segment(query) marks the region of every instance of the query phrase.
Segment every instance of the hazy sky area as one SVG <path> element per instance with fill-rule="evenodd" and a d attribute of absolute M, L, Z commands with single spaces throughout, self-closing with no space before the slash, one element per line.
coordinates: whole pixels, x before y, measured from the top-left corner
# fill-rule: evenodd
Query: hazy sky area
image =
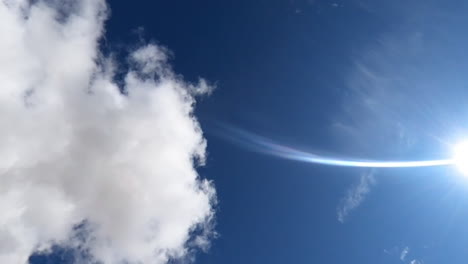
<path fill-rule="evenodd" d="M 373 264 L 465 264 L 468 259 L 468 146 L 468 130 L 468 15 L 468 1 L 454 0 L 359 0 L 337 1 L 315 0 L 239 0 L 235 1 L 145 0 L 0 0 L 0 218 L 0 263 L 21 264 L 174 264 L 185 263 L 222 264 L 346 263 Z"/>

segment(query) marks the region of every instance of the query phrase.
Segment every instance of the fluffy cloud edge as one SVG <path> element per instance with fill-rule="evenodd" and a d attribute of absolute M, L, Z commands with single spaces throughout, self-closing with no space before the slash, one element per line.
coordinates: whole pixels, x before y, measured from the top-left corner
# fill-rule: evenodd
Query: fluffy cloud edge
<path fill-rule="evenodd" d="M 8 62 L 0 66 L 0 81 L 4 88 L 0 93 L 1 125 L 9 128 L 1 132 L 0 168 L 3 172 L 0 193 L 0 245 L 0 263 L 26 263 L 31 253 L 50 251 L 53 245 L 81 248 L 91 260 L 107 263 L 166 263 L 173 258 L 186 258 L 194 247 L 207 249 L 214 232 L 216 193 L 212 182 L 199 177 L 195 167 L 205 162 L 206 144 L 200 125 L 194 116 L 195 96 L 210 93 L 213 88 L 202 78 L 197 85 L 188 83 L 173 72 L 167 62 L 166 50 L 154 44 L 146 45 L 130 53 L 129 57 L 133 62 L 120 87 L 114 80 L 116 62 L 100 53 L 98 44 L 103 33 L 108 11 L 105 1 L 82 0 L 78 1 L 39 1 L 32 3 L 20 0 L 0 1 L 0 34 L 10 36 L 0 41 L 0 61 Z"/>

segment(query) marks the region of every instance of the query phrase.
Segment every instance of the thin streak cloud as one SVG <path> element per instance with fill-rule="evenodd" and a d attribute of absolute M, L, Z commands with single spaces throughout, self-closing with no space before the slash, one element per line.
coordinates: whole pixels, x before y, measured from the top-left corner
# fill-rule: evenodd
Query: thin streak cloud
<path fill-rule="evenodd" d="M 362 175 L 358 184 L 350 188 L 341 202 L 337 209 L 337 217 L 339 222 L 343 223 L 350 212 L 360 206 L 362 202 L 363 202 L 370 191 L 371 186 L 373 186 L 376 182 L 374 175 L 375 171 L 371 171 Z"/>

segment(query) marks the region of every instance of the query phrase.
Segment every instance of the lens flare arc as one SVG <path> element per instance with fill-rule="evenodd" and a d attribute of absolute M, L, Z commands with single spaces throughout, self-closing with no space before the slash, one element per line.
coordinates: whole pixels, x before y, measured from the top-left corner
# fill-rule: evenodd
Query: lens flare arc
<path fill-rule="evenodd" d="M 414 160 L 410 161 L 386 161 L 376 160 L 354 159 L 331 157 L 301 150 L 274 142 L 270 139 L 236 128 L 228 126 L 224 126 L 224 131 L 221 135 L 225 138 L 252 151 L 290 160 L 324 165 L 348 167 L 386 168 L 399 168 L 422 167 L 447 166 L 453 165 L 457 163 L 455 159 Z"/>

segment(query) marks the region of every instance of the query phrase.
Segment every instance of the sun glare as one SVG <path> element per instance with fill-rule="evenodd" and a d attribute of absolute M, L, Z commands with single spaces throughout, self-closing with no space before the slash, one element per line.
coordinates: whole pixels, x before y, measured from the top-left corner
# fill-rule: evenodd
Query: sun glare
<path fill-rule="evenodd" d="M 453 154 L 453 159 L 455 164 L 460 171 L 465 174 L 468 175 L 468 141 L 464 141 L 459 143 L 454 147 Z"/>

